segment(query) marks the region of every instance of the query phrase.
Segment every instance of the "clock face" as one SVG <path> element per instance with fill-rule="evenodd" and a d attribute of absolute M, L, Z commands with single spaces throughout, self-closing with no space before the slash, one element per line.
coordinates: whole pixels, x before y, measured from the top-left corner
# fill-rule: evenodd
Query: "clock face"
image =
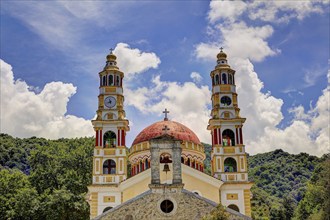
<path fill-rule="evenodd" d="M 105 98 L 104 102 L 105 106 L 109 108 L 113 108 L 116 104 L 116 99 L 114 97 L 110 96 L 109 96 Z"/>
<path fill-rule="evenodd" d="M 230 97 L 227 96 L 223 96 L 220 101 L 222 105 L 223 104 L 225 106 L 230 106 L 231 102 L 232 102 Z"/>

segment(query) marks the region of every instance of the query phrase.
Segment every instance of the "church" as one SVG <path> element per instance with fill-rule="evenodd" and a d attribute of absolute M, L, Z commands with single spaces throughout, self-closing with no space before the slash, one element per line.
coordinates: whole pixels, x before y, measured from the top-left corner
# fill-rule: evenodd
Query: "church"
<path fill-rule="evenodd" d="M 199 219 L 208 214 L 220 203 L 224 206 L 231 219 L 251 219 L 250 189 L 253 183 L 248 180 L 247 156 L 243 139 L 242 127 L 246 119 L 241 117 L 238 102 L 235 83 L 235 71 L 229 66 L 226 54 L 221 50 L 217 55 L 216 67 L 210 73 L 212 85 L 212 108 L 208 125 L 204 127 L 210 131 L 210 138 L 212 142 L 211 163 L 211 175 L 204 173 L 204 161 L 206 157 L 203 145 L 195 133 L 183 124 L 169 119 L 169 111 L 165 109 L 163 119 L 148 126 L 137 135 L 129 149 L 126 145 L 126 136 L 129 131 L 129 122 L 125 117 L 123 83 L 124 73 L 117 67 L 116 56 L 111 52 L 106 58 L 106 64 L 104 68 L 99 74 L 100 83 L 99 88 L 97 116 L 92 122 L 95 132 L 95 145 L 93 157 L 93 172 L 92 183 L 89 187 L 88 200 L 90 207 L 90 218 L 95 219 L 121 219 L 125 220 L 148 219 Z"/>

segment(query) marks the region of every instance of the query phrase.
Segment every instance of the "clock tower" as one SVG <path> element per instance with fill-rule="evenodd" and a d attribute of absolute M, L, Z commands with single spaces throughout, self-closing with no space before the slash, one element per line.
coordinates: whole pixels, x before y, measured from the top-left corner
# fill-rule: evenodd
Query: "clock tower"
<path fill-rule="evenodd" d="M 121 200 L 121 193 L 109 192 L 108 187 L 117 187 L 119 183 L 127 178 L 127 152 L 125 143 L 126 133 L 129 129 L 129 123 L 127 119 L 125 119 L 125 112 L 123 106 L 124 99 L 123 92 L 123 80 L 124 74 L 117 66 L 116 57 L 111 51 L 106 58 L 106 64 L 102 71 L 99 74 L 99 88 L 97 116 L 95 120 L 92 120 L 93 127 L 95 131 L 95 145 L 93 157 L 93 170 L 92 185 L 89 186 L 91 212 L 91 216 L 95 216 L 99 213 L 102 212 L 105 207 L 113 207 L 119 204 Z M 104 198 L 101 200 L 97 198 Z"/>
<path fill-rule="evenodd" d="M 247 155 L 245 151 L 245 146 L 243 142 L 243 137 L 242 128 L 246 119 L 241 117 L 237 97 L 235 81 L 235 70 L 231 69 L 227 62 L 227 55 L 223 52 L 222 47 L 220 52 L 217 56 L 217 64 L 214 70 L 210 74 L 212 81 L 212 107 L 211 118 L 207 129 L 211 131 L 212 141 L 212 150 L 211 154 L 212 166 L 212 175 L 224 182 L 221 192 L 221 201 L 224 206 L 234 205 L 242 213 L 251 216 L 250 197 L 250 188 L 252 184 L 248 179 Z M 244 204 L 241 203 L 237 201 L 244 201 Z"/>

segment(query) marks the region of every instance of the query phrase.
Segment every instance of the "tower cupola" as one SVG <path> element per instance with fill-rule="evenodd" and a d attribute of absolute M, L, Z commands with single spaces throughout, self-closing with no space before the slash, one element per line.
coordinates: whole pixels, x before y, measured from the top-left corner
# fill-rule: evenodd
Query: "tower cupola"
<path fill-rule="evenodd" d="M 227 61 L 227 54 L 223 52 L 223 48 L 221 46 L 220 51 L 217 55 L 217 67 L 220 66 L 228 66 Z"/>
<path fill-rule="evenodd" d="M 107 62 L 106 60 L 106 66 L 105 64 L 104 70 L 111 69 L 120 69 L 116 66 L 117 64 L 116 59 L 118 58 L 113 54 L 112 50 L 113 52 L 113 49 L 110 49 L 110 53 L 109 53 L 106 58 Z"/>

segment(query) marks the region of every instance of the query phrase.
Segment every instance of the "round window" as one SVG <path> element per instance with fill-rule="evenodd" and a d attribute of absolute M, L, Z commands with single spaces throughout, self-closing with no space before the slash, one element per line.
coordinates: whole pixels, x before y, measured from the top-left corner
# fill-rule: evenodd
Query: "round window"
<path fill-rule="evenodd" d="M 227 96 L 223 96 L 220 101 L 221 103 L 222 104 L 226 106 L 229 106 L 231 103 L 232 102 L 230 97 Z"/>
<path fill-rule="evenodd" d="M 174 207 L 174 205 L 172 201 L 168 200 L 165 200 L 161 202 L 160 206 L 161 210 L 165 213 L 169 213 L 173 211 Z"/>

